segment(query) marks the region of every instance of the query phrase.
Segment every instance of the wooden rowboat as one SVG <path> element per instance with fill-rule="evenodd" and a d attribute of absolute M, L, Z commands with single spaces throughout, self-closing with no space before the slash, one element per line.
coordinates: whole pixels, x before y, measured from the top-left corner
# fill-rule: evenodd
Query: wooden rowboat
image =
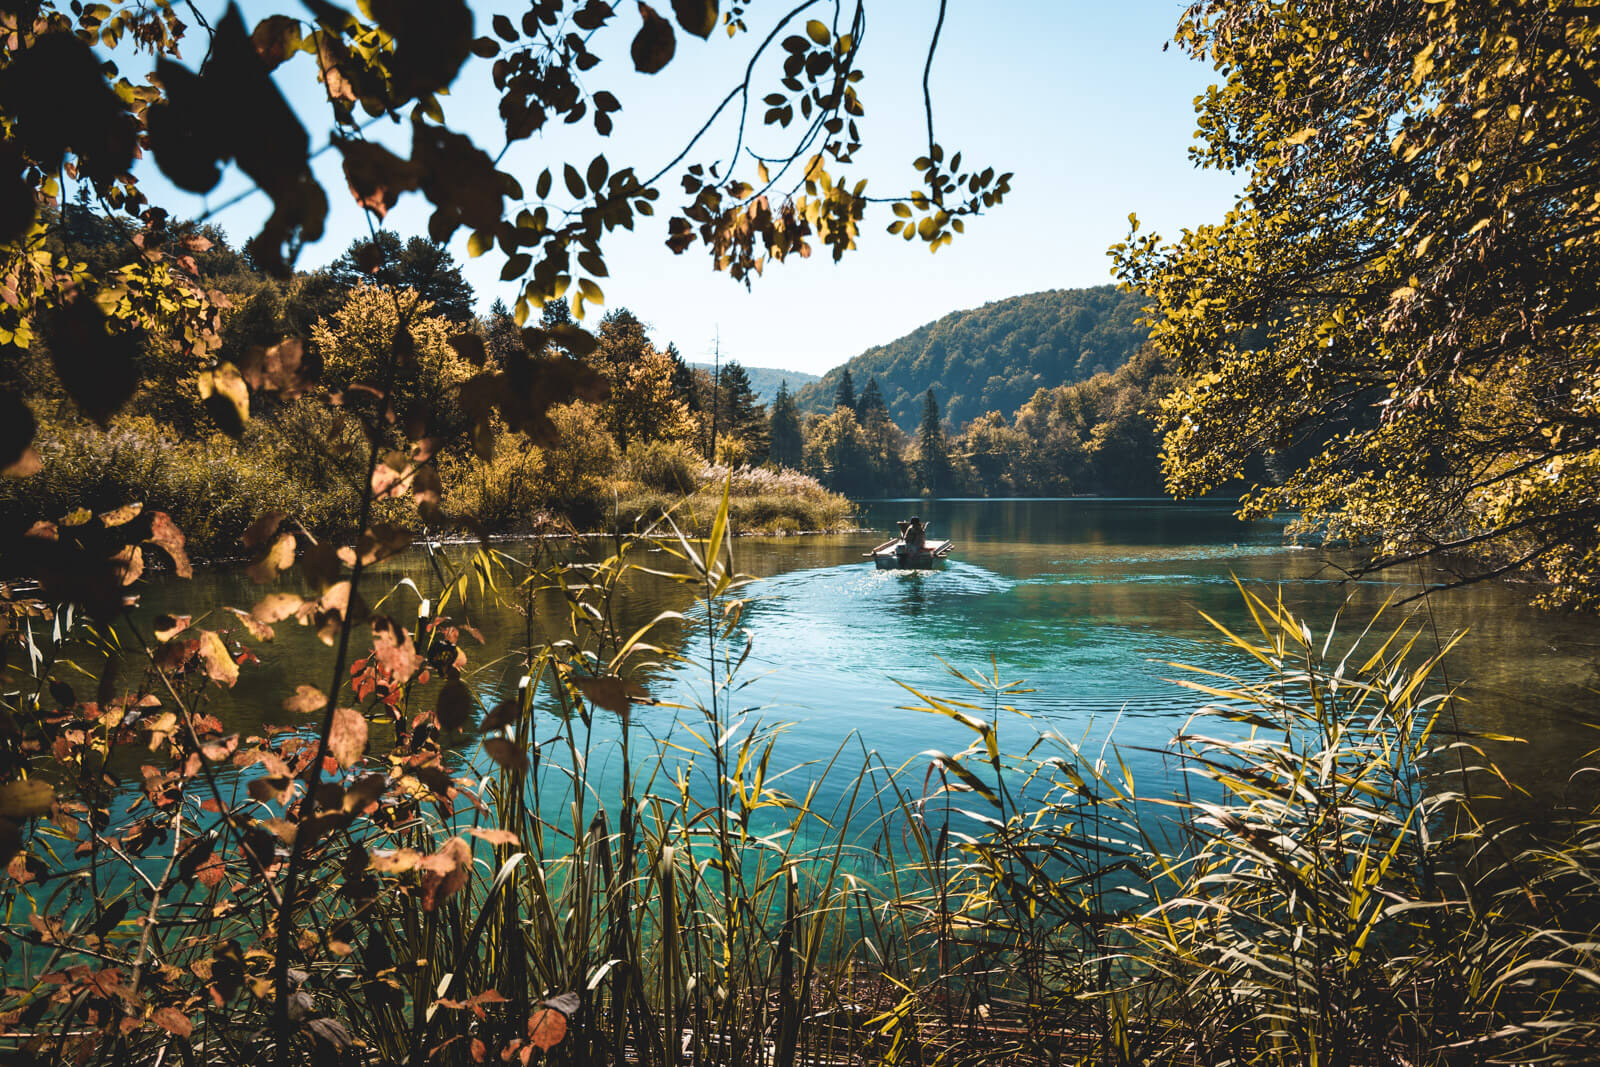
<path fill-rule="evenodd" d="M 881 544 L 862 556 L 873 559 L 878 570 L 908 569 L 913 570 L 931 570 L 954 550 L 954 542 L 949 540 L 928 540 L 922 546 L 914 548 L 907 545 L 902 538 L 895 538 Z"/>

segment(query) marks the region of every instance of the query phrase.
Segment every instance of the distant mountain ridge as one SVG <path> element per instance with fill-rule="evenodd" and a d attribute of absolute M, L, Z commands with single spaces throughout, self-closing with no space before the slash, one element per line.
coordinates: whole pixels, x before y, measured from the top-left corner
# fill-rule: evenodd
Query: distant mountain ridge
<path fill-rule="evenodd" d="M 921 418 L 924 392 L 933 387 L 947 424 L 955 429 L 987 411 L 1013 412 L 1039 390 L 1084 380 L 1102 370 L 1113 371 L 1122 366 L 1148 337 L 1148 330 L 1136 324 L 1144 298 L 1109 285 L 1090 288 L 1053 290 L 1009 298 L 943 316 L 890 343 L 869 349 L 799 390 L 796 403 L 801 413 L 829 411 L 842 373 L 848 367 L 857 396 L 875 376 L 894 422 L 910 433 Z"/>
<path fill-rule="evenodd" d="M 804 385 L 818 381 L 819 375 L 777 368 L 759 367 L 744 365 L 743 368 L 749 377 L 752 389 L 762 402 L 770 406 L 777 394 L 781 383 L 786 380 L 791 392 L 796 392 Z M 713 367 L 712 363 L 696 362 L 689 366 L 710 371 Z"/>

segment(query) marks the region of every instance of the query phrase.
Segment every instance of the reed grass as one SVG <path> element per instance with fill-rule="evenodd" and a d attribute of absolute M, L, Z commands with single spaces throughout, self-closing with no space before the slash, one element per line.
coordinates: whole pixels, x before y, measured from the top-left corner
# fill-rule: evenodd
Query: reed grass
<path fill-rule="evenodd" d="M 1593 1061 L 1600 1016 L 1600 807 L 1575 802 L 1540 824 L 1501 802 L 1508 786 L 1489 757 L 1497 740 L 1458 729 L 1454 692 L 1433 679 L 1450 645 L 1430 648 L 1419 620 L 1375 618 L 1347 640 L 1336 627 L 1319 638 L 1279 600 L 1241 589 L 1254 629 L 1220 633 L 1242 664 L 1233 675 L 1172 665 L 1199 705 L 1166 752 L 1183 785 L 1145 788 L 1110 735 L 1072 739 L 1025 718 L 1028 690 L 1001 673 L 951 669 L 952 694 L 908 689 L 907 708 L 962 724 L 973 744 L 891 768 L 848 737 L 824 765 L 787 766 L 783 728 L 741 704 L 742 617 L 754 589 L 736 567 L 729 480 L 704 529 L 686 528 L 674 507 L 640 532 L 674 557 L 662 568 L 619 535 L 604 559 L 575 562 L 547 541 L 453 558 L 431 548 L 437 582 L 418 612 L 418 629 L 478 596 L 519 603 L 527 619 L 518 686 L 486 715 L 481 746 L 449 770 L 451 800 L 392 798 L 414 758 L 397 748 L 383 797 L 304 847 L 288 1011 L 303 1062 L 630 1064 L 1418 1064 Z M 229 854 L 226 876 L 207 888 L 183 877 L 184 841 L 232 832 L 206 810 L 204 781 L 188 782 L 169 857 L 127 862 L 101 852 L 55 879 L 3 889 L 13 950 L 0 1003 L 0 1050 L 41 1061 L 249 1063 L 271 1053 L 272 984 L 258 946 L 274 941 L 280 883 Z M 192 1033 L 51 992 L 65 959 L 133 970 L 133 993 L 181 995 Z M 614 608 L 644 559 L 684 588 L 686 608 L 625 632 Z M 699 682 L 665 737 L 634 721 L 646 679 L 668 668 Z M 31 922 L 62 892 L 79 894 L 72 927 L 44 936 Z M 68 627 L 58 647 L 45 640 L 30 669 L 45 679 L 69 645 L 113 641 Z M 398 856 L 443 857 L 466 849 L 454 892 L 442 891 L 435 867 L 397 864 Z M 371 755 L 343 787 L 382 771 L 387 759 Z M 236 972 L 240 991 L 213 1000 L 208 991 Z M 564 620 L 562 639 L 541 639 L 555 614 Z M 690 639 L 656 643 L 667 624 Z"/>

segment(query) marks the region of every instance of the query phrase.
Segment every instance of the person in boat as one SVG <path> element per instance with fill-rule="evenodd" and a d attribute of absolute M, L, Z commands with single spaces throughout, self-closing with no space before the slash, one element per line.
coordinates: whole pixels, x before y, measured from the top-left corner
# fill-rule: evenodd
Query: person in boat
<path fill-rule="evenodd" d="M 898 524 L 901 531 L 902 540 L 908 550 L 914 551 L 923 549 L 926 544 L 926 528 L 918 516 L 913 516 L 908 520 Z"/>

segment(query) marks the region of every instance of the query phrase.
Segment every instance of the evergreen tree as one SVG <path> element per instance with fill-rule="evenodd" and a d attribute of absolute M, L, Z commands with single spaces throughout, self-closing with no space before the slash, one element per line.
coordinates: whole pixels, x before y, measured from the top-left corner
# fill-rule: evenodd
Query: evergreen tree
<path fill-rule="evenodd" d="M 793 396 L 784 380 L 774 401 L 770 417 L 770 446 L 769 457 L 780 466 L 798 469 L 801 465 L 803 452 L 803 437 Z"/>
<path fill-rule="evenodd" d="M 521 332 L 504 301 L 496 298 L 484 323 L 485 347 L 490 362 L 503 367 L 509 356 L 523 347 Z"/>
<path fill-rule="evenodd" d="M 768 422 L 765 406 L 761 404 L 751 384 L 747 373 L 737 361 L 730 361 L 721 368 L 719 387 L 718 433 L 739 440 L 747 462 L 758 463 L 766 458 L 770 445 Z"/>
<path fill-rule="evenodd" d="M 693 370 L 682 357 L 675 344 L 669 342 L 665 353 L 673 363 L 672 386 L 675 397 L 683 401 L 689 412 L 697 412 L 701 410 L 700 392 Z"/>
<path fill-rule="evenodd" d="M 861 394 L 855 409 L 860 423 L 865 426 L 877 416 L 888 418 L 888 410 L 875 377 L 869 377 L 869 382 Z"/>
<path fill-rule="evenodd" d="M 834 402 L 834 408 L 845 407 L 853 412 L 857 411 L 857 401 L 850 371 L 846 368 L 843 372 L 837 387 Z"/>
<path fill-rule="evenodd" d="M 933 389 L 929 388 L 925 395 L 924 409 L 918 435 L 920 453 L 918 473 L 922 488 L 936 495 L 947 486 L 950 466 L 947 443 L 941 421 L 939 408 Z"/>
<path fill-rule="evenodd" d="M 542 306 L 541 311 L 540 324 L 542 328 L 548 329 L 554 326 L 571 325 L 574 321 L 569 304 L 564 300 L 551 300 Z M 623 308 L 607 314 L 607 320 L 614 315 L 625 315 L 632 318 L 632 313 Z"/>
<path fill-rule="evenodd" d="M 460 324 L 473 320 L 474 293 L 446 248 L 424 237 L 415 236 L 403 243 L 393 231 L 381 230 L 374 237 L 357 240 L 327 269 L 333 280 L 346 291 L 368 282 L 392 288 L 411 289 L 433 304 L 432 314 Z"/>

